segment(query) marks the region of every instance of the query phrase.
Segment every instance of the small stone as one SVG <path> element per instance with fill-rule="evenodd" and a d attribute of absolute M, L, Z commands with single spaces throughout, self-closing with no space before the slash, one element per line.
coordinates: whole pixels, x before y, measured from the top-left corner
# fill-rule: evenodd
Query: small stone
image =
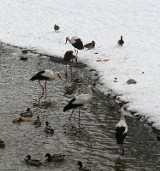
<path fill-rule="evenodd" d="M 136 84 L 137 82 L 133 79 L 130 79 L 126 82 L 130 85 L 131 84 Z"/>

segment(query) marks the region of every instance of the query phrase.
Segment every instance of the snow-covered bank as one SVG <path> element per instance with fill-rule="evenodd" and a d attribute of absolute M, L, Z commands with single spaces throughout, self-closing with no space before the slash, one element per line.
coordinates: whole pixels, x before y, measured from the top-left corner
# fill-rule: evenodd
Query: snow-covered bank
<path fill-rule="evenodd" d="M 65 40 L 66 36 L 77 36 L 81 38 L 84 44 L 92 41 L 93 39 L 96 43 L 96 47 L 92 50 L 84 50 L 79 52 L 79 59 L 98 70 L 101 76 L 101 80 L 104 84 L 102 88 L 106 92 L 106 87 L 110 88 L 115 92 L 119 94 L 124 94 L 120 98 L 123 100 L 129 101 L 129 110 L 137 111 L 148 118 L 149 121 L 154 122 L 153 126 L 160 128 L 160 117 L 159 113 L 160 107 L 159 103 L 160 99 L 160 81 L 159 77 L 160 73 L 160 61 L 159 57 L 160 51 L 159 45 L 160 39 L 160 19 L 160 13 L 159 8 L 160 2 L 157 0 L 153 1 L 149 0 L 145 1 L 141 0 L 136 0 L 132 1 L 122 0 L 121 1 L 113 0 L 105 1 L 107 0 L 90 0 L 86 1 L 82 0 L 53 0 L 48 0 L 44 1 L 40 0 L 30 0 L 26 1 L 22 0 L 18 0 L 6 1 L 2 0 L 0 8 L 0 24 L 0 39 L 4 42 L 33 49 L 34 48 L 44 53 L 51 54 L 59 56 L 63 56 L 67 50 L 72 50 L 73 48 L 69 43 L 65 45 Z M 122 34 L 125 42 L 123 47 L 118 47 L 117 42 Z M 130 78 L 135 79 L 138 84 L 129 85 L 125 82 Z M 58 24 L 60 27 L 60 33 L 54 33 L 54 24 Z M 97 58 L 108 59 L 110 60 L 106 62 L 97 62 Z M 117 82 L 113 82 L 115 77 L 117 78 Z"/>

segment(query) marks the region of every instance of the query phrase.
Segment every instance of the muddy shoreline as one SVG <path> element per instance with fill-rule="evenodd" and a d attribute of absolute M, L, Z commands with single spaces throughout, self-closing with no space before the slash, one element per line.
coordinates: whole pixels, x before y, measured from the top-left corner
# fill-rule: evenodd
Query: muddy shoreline
<path fill-rule="evenodd" d="M 17 170 L 21 171 L 26 170 L 45 170 L 49 171 L 54 169 L 58 171 L 65 170 L 78 170 L 76 165 L 78 160 L 82 160 L 86 166 L 90 167 L 92 171 L 109 171 L 113 170 L 120 171 L 131 171 L 138 170 L 155 171 L 160 168 L 159 154 L 160 152 L 159 142 L 157 140 L 157 135 L 153 132 L 153 128 L 143 121 L 140 117 L 136 117 L 129 113 L 125 116 L 129 127 L 129 132 L 124 144 L 125 150 L 125 157 L 121 159 L 115 140 L 115 126 L 119 119 L 117 112 L 123 102 L 120 102 L 115 95 L 108 97 L 102 92 L 98 91 L 98 96 L 94 97 L 92 103 L 85 107 L 82 111 L 82 124 L 83 128 L 81 132 L 68 126 L 68 119 L 70 112 L 66 113 L 62 112 L 63 107 L 72 96 L 73 95 L 66 95 L 64 89 L 65 83 L 58 81 L 49 83 L 48 96 L 46 103 L 43 98 L 40 102 L 38 101 L 41 91 L 37 83 L 30 83 L 29 80 L 33 73 L 47 67 L 63 72 L 65 67 L 65 63 L 61 63 L 61 58 L 53 57 L 52 56 L 30 51 L 27 61 L 21 61 L 20 58 L 22 48 L 1 43 L 1 62 L 0 60 L 1 78 L 0 84 L 1 90 L 1 98 L 0 102 L 1 113 L 0 118 L 1 122 L 0 129 L 1 131 L 0 138 L 4 140 L 6 144 L 5 148 L 1 149 L 0 160 L 0 170 Z M 44 154 L 47 152 L 55 153 L 58 152 L 63 152 L 67 154 L 67 159 L 62 163 L 55 163 L 47 164 L 39 168 L 26 166 L 23 160 L 24 156 L 29 153 L 31 155 L 40 159 L 44 159 Z M 34 113 L 34 119 L 38 114 L 42 120 L 42 127 L 35 129 L 31 123 L 27 123 L 13 124 L 12 121 L 15 113 L 19 113 L 27 108 L 29 105 Z M 81 63 L 73 68 L 78 69 L 84 79 L 83 84 L 80 88 L 79 92 L 85 92 L 87 85 L 93 82 L 92 78 L 97 72 L 86 65 Z M 43 130 L 46 119 L 50 121 L 56 133 L 52 136 L 46 135 Z M 74 115 L 72 121 L 77 126 L 77 116 Z"/>

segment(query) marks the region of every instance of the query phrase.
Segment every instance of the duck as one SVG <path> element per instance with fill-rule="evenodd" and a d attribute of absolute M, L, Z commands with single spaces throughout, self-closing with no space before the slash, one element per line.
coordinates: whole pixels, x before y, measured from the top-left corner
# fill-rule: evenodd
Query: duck
<path fill-rule="evenodd" d="M 82 171 L 91 171 L 91 170 L 85 167 L 84 168 L 81 161 L 78 161 L 77 165 L 79 165 L 79 170 Z"/>
<path fill-rule="evenodd" d="M 27 155 L 24 160 L 26 163 L 26 164 L 34 166 L 41 166 L 42 164 L 43 163 L 39 160 L 35 159 L 31 159 L 31 156 L 29 155 Z"/>
<path fill-rule="evenodd" d="M 55 32 L 58 32 L 60 28 L 59 26 L 55 24 L 54 27 Z"/>
<path fill-rule="evenodd" d="M 13 123 L 24 122 L 22 121 L 26 122 L 25 121 L 29 122 L 32 121 L 32 117 L 25 117 L 18 115 L 12 120 Z"/>
<path fill-rule="evenodd" d="M 47 161 L 49 162 L 54 161 L 61 161 L 65 159 L 66 155 L 62 153 L 51 155 L 50 153 L 46 153 L 45 157 L 47 157 Z"/>
<path fill-rule="evenodd" d="M 53 135 L 54 131 L 53 128 L 50 126 L 48 121 L 46 121 L 46 125 L 44 131 L 47 133 L 52 133 Z"/>
<path fill-rule="evenodd" d="M 32 110 L 28 107 L 25 112 L 21 113 L 20 116 L 25 117 L 32 117 L 33 115 Z"/>
<path fill-rule="evenodd" d="M 120 40 L 118 40 L 118 45 L 122 47 L 124 43 L 124 42 L 122 35 Z"/>
<path fill-rule="evenodd" d="M 0 139 L 0 148 L 4 148 L 5 146 L 5 142 L 4 141 Z"/>
<path fill-rule="evenodd" d="M 33 123 L 34 126 L 36 127 L 40 127 L 41 125 L 40 117 L 38 115 L 37 118 Z"/>
<path fill-rule="evenodd" d="M 95 46 L 95 41 L 92 41 L 92 42 L 85 45 L 84 44 L 84 48 L 88 48 L 89 50 L 94 48 Z"/>

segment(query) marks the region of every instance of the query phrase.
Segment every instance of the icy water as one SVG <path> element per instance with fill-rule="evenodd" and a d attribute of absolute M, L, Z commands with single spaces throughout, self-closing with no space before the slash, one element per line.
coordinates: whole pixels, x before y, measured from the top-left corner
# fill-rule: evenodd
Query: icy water
<path fill-rule="evenodd" d="M 56 63 L 48 57 L 36 54 L 28 54 L 28 61 L 20 61 L 20 49 L 1 44 L 0 47 L 0 98 L 0 139 L 4 140 L 6 145 L 5 149 L 0 149 L 0 171 L 38 171 L 50 171 L 54 170 L 59 171 L 66 171 L 64 170 L 74 171 L 79 170 L 77 164 L 79 160 L 83 162 L 83 164 L 93 171 L 156 171 L 160 170 L 160 142 L 157 141 L 156 136 L 148 125 L 141 123 L 131 116 L 127 114 L 126 118 L 129 128 L 128 136 L 125 140 L 125 155 L 122 159 L 119 154 L 119 148 L 115 142 L 115 125 L 119 120 L 119 116 L 117 113 L 120 107 L 114 100 L 107 98 L 103 93 L 98 92 L 91 103 L 82 110 L 81 118 L 82 129 L 80 130 L 71 127 L 68 122 L 70 111 L 63 113 L 63 108 L 74 95 L 66 95 L 64 87 L 66 83 L 65 82 L 64 75 L 65 65 L 60 63 Z M 59 71 L 62 73 L 63 81 L 57 80 L 48 83 L 47 99 L 41 98 L 41 89 L 38 83 L 29 81 L 32 76 L 39 71 L 47 68 Z M 16 115 L 26 110 L 27 107 L 30 107 L 34 114 L 32 121 L 39 115 L 42 122 L 42 126 L 36 129 L 31 122 L 22 122 L 17 124 L 13 124 L 12 121 Z M 82 83 L 77 92 L 78 93 L 87 91 L 86 90 L 87 85 L 93 82 L 91 78 L 92 72 L 88 67 L 83 68 L 78 68 L 79 73 L 81 73 L 81 79 L 85 79 Z M 66 159 L 62 162 L 58 162 L 46 163 L 44 156 L 48 151 L 52 154 L 62 152 L 66 154 Z M 29 154 L 34 158 L 44 161 L 43 166 L 38 167 L 25 165 L 24 157 Z M 45 121 L 49 121 L 51 126 L 55 129 L 54 135 L 47 135 L 44 131 Z M 76 126 L 78 125 L 78 116 L 75 112 L 72 119 L 72 123 Z"/>

